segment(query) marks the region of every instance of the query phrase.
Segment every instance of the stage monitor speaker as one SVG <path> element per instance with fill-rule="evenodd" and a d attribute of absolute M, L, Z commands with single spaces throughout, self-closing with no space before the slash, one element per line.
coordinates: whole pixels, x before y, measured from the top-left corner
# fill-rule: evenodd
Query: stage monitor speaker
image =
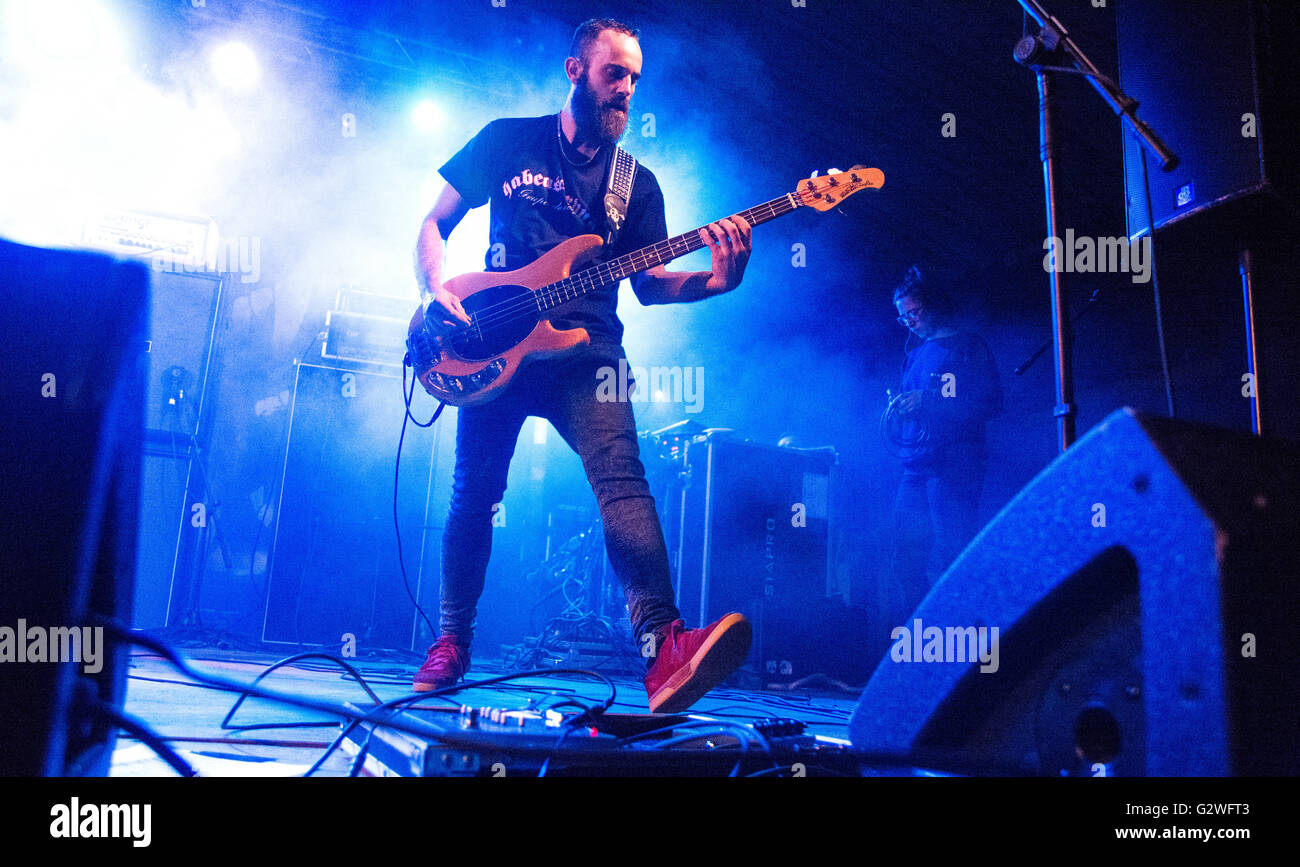
<path fill-rule="evenodd" d="M 1281 222 L 1295 223 L 1300 185 L 1300 121 L 1294 108 L 1300 101 L 1299 75 L 1293 58 L 1300 33 L 1300 5 L 1290 0 L 1121 0 L 1116 9 L 1120 86 L 1140 103 L 1139 114 L 1181 158 L 1178 168 L 1166 174 L 1149 155 L 1147 161 L 1155 228 L 1186 222 L 1199 233 L 1241 231 L 1239 243 L 1253 242 L 1260 232 Z M 1148 226 L 1139 143 L 1126 129 L 1123 140 L 1128 232 L 1131 238 L 1145 234 Z"/>
<path fill-rule="evenodd" d="M 876 756 L 895 755 L 905 764 L 974 773 L 1109 776 L 1297 775 L 1300 771 L 1300 636 L 1295 621 L 1300 599 L 1300 455 L 1293 444 L 1125 411 L 1116 411 L 1052 463 L 1003 509 L 954 562 L 907 622 L 893 629 L 893 643 L 866 687 L 849 725 L 853 745 Z"/>
<path fill-rule="evenodd" d="M 187 446 L 186 437 L 198 437 L 201 444 L 206 439 L 204 401 L 209 381 L 215 373 L 213 369 L 215 341 L 222 291 L 223 275 L 215 273 L 154 270 L 146 352 L 148 390 L 146 406 L 146 427 L 156 438 L 160 432 L 176 438 L 178 454 Z"/>
<path fill-rule="evenodd" d="M 134 570 L 145 381 L 142 356 L 148 300 L 148 270 L 137 263 L 122 264 L 102 255 L 37 249 L 0 241 L 0 369 L 4 369 L 5 407 L 0 419 L 0 504 L 5 528 L 0 543 L 3 578 L 0 593 L 0 775 L 106 775 L 115 741 L 115 729 L 101 705 L 119 709 L 124 695 L 127 648 L 107 645 L 105 631 L 92 623 L 98 616 L 129 623 Z"/>
<path fill-rule="evenodd" d="M 404 587 L 397 557 L 393 512 L 395 459 L 404 409 L 400 376 L 305 364 L 298 365 L 272 553 L 263 641 L 309 645 L 339 645 L 346 633 L 354 636 L 358 647 L 412 649 L 418 616 Z M 436 624 L 438 580 L 437 563 L 421 556 L 431 549 L 424 538 L 434 533 L 428 510 L 434 455 L 433 437 L 412 425 L 408 427 L 401 465 L 401 485 L 397 499 L 409 588 Z M 412 413 L 427 420 L 435 403 L 417 387 Z M 445 413 L 439 424 L 449 423 Z"/>

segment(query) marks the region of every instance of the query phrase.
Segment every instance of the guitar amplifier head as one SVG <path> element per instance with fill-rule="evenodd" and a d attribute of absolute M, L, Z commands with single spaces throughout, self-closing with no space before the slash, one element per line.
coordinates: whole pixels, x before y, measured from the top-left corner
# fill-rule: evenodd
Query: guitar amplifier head
<path fill-rule="evenodd" d="M 393 368 L 400 367 L 406 352 L 405 342 L 408 326 L 407 320 L 346 311 L 326 311 L 326 338 L 321 357 L 332 360 Z"/>
<path fill-rule="evenodd" d="M 343 312 L 354 313 L 399 320 L 408 323 L 412 313 L 419 303 L 418 297 L 413 296 L 388 295 L 350 287 L 339 289 L 336 298 L 335 310 Z"/>

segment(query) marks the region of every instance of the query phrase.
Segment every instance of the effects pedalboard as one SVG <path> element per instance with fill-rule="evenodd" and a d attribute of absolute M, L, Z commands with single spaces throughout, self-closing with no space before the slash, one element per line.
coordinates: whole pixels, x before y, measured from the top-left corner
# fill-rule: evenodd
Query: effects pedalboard
<path fill-rule="evenodd" d="M 462 706 L 391 711 L 374 721 L 357 724 L 347 733 L 340 747 L 355 759 L 364 752 L 361 773 L 372 776 L 429 777 L 583 776 L 860 776 L 862 767 L 846 741 L 806 734 L 803 721 L 774 718 L 744 724 L 691 715 L 649 714 L 591 714 L 584 711 L 550 709 L 544 710 Z M 366 708 L 349 706 L 361 715 L 369 712 Z"/>

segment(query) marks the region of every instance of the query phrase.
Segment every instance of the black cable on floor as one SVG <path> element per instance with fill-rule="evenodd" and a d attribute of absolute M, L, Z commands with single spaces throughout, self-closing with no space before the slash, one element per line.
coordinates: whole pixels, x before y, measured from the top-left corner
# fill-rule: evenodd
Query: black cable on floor
<path fill-rule="evenodd" d="M 197 772 L 141 720 L 108 703 L 100 701 L 94 705 L 95 712 L 109 719 L 117 726 L 147 746 L 183 777 L 196 777 Z"/>
<path fill-rule="evenodd" d="M 303 659 L 313 658 L 324 659 L 337 664 L 353 676 L 376 705 L 380 703 L 379 697 L 357 670 L 345 661 L 328 654 L 317 652 L 311 652 L 291 656 L 279 661 L 264 669 L 254 680 L 247 690 L 241 693 L 234 704 L 220 723 L 220 728 L 224 730 L 243 731 L 276 728 L 290 728 L 320 726 L 334 726 L 336 722 L 314 722 L 268 723 L 245 726 L 236 726 L 228 724 L 238 709 L 262 680 L 277 669 Z"/>
<path fill-rule="evenodd" d="M 184 674 L 196 681 L 253 697 L 282 702 L 289 705 L 328 714 L 359 723 L 370 720 L 381 707 L 363 713 L 345 705 L 327 703 L 233 681 L 194 669 L 169 646 L 147 635 L 135 632 L 114 619 L 92 615 L 91 624 L 103 628 L 106 634 L 115 641 L 143 646 L 162 656 Z M 415 693 L 400 700 L 414 701 L 451 694 L 463 690 L 524 677 L 542 677 L 557 674 L 572 674 L 590 677 L 605 683 L 610 688 L 610 696 L 596 712 L 603 712 L 614 703 L 617 691 L 612 681 L 602 673 L 578 669 L 559 669 L 522 672 L 485 680 L 465 683 L 426 693 Z M 479 740 L 448 731 L 439 733 L 436 740 L 453 746 L 473 749 L 481 745 Z M 383 721 L 384 726 L 421 738 L 430 738 L 427 728 L 397 719 Z"/>
<path fill-rule="evenodd" d="M 383 725 L 401 729 L 388 721 L 376 719 L 379 714 L 395 711 L 403 705 L 414 704 L 430 698 L 445 698 L 455 693 L 524 677 L 550 675 L 551 671 L 538 669 L 530 671 L 511 673 L 488 679 L 462 683 L 436 690 L 405 695 L 377 705 L 363 716 L 352 720 L 304 776 L 309 776 L 317 770 L 332 753 L 340 746 L 347 735 L 359 725 L 369 723 L 376 727 Z M 585 708 L 584 718 L 592 718 L 607 711 L 615 702 L 617 691 L 613 682 L 598 672 L 575 669 L 559 669 L 557 673 L 580 674 L 602 680 L 610 689 L 610 695 L 598 709 L 569 698 L 563 701 Z M 367 737 L 365 746 L 373 735 L 373 727 Z"/>

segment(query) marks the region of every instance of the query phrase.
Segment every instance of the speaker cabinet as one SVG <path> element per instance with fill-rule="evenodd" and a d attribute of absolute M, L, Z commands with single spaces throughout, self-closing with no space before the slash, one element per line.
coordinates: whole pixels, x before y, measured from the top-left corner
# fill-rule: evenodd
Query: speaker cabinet
<path fill-rule="evenodd" d="M 1284 0 L 1122 0 L 1117 7 L 1118 55 L 1121 87 L 1140 104 L 1139 114 L 1180 157 L 1180 167 L 1165 174 L 1148 158 L 1153 218 L 1157 229 L 1187 221 L 1207 233 L 1213 229 L 1254 234 L 1280 220 L 1293 222 L 1300 204 L 1300 157 L 1297 153 L 1298 122 L 1294 108 L 1300 98 L 1294 52 L 1300 33 L 1300 4 Z M 1128 229 L 1131 238 L 1145 233 L 1148 227 L 1139 144 L 1126 130 L 1123 139 Z"/>
<path fill-rule="evenodd" d="M 145 383 L 141 355 L 148 300 L 148 271 L 137 263 L 118 263 L 105 256 L 25 247 L 0 240 L 0 367 L 4 372 L 6 407 L 0 417 L 0 508 L 5 530 L 0 536 L 0 630 L 0 776 L 107 774 L 117 727 L 93 706 L 97 703 L 119 708 L 125 691 L 127 648 L 96 636 L 92 622 L 96 616 L 129 622 L 132 595 Z M 39 653 L 29 638 L 34 630 L 43 636 Z M 79 647 L 67 630 L 78 630 Z"/>
<path fill-rule="evenodd" d="M 203 502 L 202 476 L 190 451 L 152 432 L 146 435 L 142 464 L 139 538 L 137 552 L 137 571 L 133 624 L 136 628 L 149 629 L 184 625 L 197 600 L 191 598 L 193 577 L 197 573 L 201 532 L 194 524 L 192 509 L 195 504 Z"/>
<path fill-rule="evenodd" d="M 223 279 L 221 274 L 153 271 L 151 284 L 152 294 L 145 356 L 147 369 L 146 429 L 183 437 L 198 437 L 202 442 L 205 423 L 204 400 L 209 379 L 216 374 L 213 368 L 215 342 Z"/>
<path fill-rule="evenodd" d="M 301 363 L 297 370 L 272 554 L 263 635 L 265 641 L 309 645 L 337 645 L 345 634 L 354 636 L 359 647 L 412 649 L 418 615 L 403 584 L 397 556 L 394 522 L 394 469 L 404 408 L 400 376 Z M 437 622 L 438 564 L 424 554 L 437 548 L 428 510 L 435 446 L 412 425 L 406 435 L 397 505 L 410 590 Z M 427 420 L 434 404 L 418 387 L 412 413 Z"/>
<path fill-rule="evenodd" d="M 974 772 L 1058 775 L 1192 776 L 1296 774 L 1300 771 L 1300 641 L 1294 620 L 1300 605 L 1300 502 L 1300 455 L 1292 444 L 1149 416 L 1125 409 L 1112 414 L 1042 472 L 993 519 L 951 566 L 907 622 L 893 629 L 894 642 L 865 689 L 850 724 L 851 741 L 860 749 L 897 756 L 902 763 Z M 985 639 L 973 663 L 981 628 Z"/>
<path fill-rule="evenodd" d="M 828 598 L 831 576 L 829 501 L 832 469 L 837 459 L 832 450 L 795 450 L 706 435 L 687 441 L 676 492 L 672 490 L 663 505 L 670 560 L 675 572 L 677 605 L 690 626 L 703 626 L 733 610 L 745 613 L 757 630 L 751 660 L 767 682 L 788 682 L 825 669 L 819 662 L 819 642 L 799 632 L 796 619 L 786 616 L 790 610 L 804 611 Z"/>
<path fill-rule="evenodd" d="M 144 357 L 147 387 L 140 512 L 141 516 L 133 626 L 146 629 L 185 625 L 197 606 L 191 594 L 196 592 L 202 532 L 192 524 L 190 508 L 203 500 L 203 475 L 197 456 L 208 441 L 214 414 L 208 403 L 209 385 L 219 375 L 218 330 L 224 276 L 217 273 L 155 270 L 151 272 L 151 299 Z"/>

